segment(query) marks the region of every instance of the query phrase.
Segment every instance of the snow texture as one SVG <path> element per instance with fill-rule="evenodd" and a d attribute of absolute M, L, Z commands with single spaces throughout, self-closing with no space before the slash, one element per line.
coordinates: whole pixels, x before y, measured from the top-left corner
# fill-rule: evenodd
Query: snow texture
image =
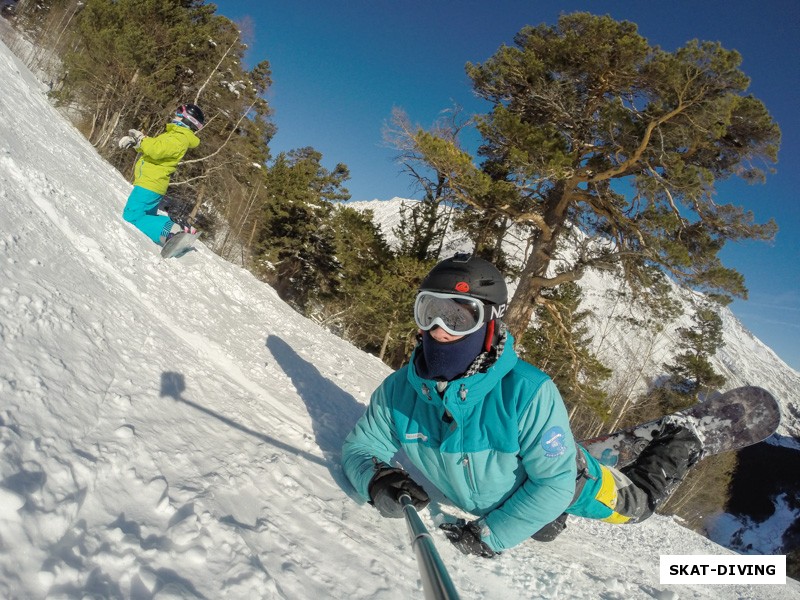
<path fill-rule="evenodd" d="M 416 563 L 403 521 L 382 519 L 372 507 L 356 499 L 340 468 L 340 444 L 389 368 L 293 312 L 270 287 L 213 254 L 201 241 L 182 259 L 161 260 L 157 247 L 120 217 L 130 186 L 48 103 L 43 87 L 0 43 L 0 516 L 0 598 L 338 598 L 374 600 L 423 597 Z M 660 554 L 728 554 L 727 550 L 661 516 L 628 528 L 574 519 L 561 537 L 549 545 L 530 542 L 491 561 L 461 556 L 435 528 L 435 522 L 455 510 L 436 495 L 422 516 L 462 597 L 509 600 L 517 598 L 798 598 L 800 583 L 791 580 L 784 586 L 671 586 L 659 584 L 658 567 Z"/>

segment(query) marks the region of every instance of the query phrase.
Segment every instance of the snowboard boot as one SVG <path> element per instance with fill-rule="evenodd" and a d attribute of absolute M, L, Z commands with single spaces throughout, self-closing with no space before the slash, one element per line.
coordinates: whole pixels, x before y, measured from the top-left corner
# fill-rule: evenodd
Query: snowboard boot
<path fill-rule="evenodd" d="M 531 536 L 535 540 L 541 542 L 551 542 L 566 529 L 566 523 L 568 515 L 566 513 L 562 513 L 561 515 L 541 528 L 541 529 Z"/>
<path fill-rule="evenodd" d="M 651 515 L 671 494 L 685 477 L 691 467 L 701 459 L 703 454 L 702 442 L 696 430 L 689 420 L 666 420 L 660 431 L 642 452 L 635 462 L 620 471 L 648 495 L 648 510 L 636 520 L 643 520 Z"/>
<path fill-rule="evenodd" d="M 178 218 L 172 217 L 171 218 L 172 225 L 169 221 L 165 226 L 160 236 L 160 240 L 162 247 L 171 238 L 178 233 L 184 232 L 192 234 L 195 234 L 199 231 L 191 225 L 187 220 Z"/>

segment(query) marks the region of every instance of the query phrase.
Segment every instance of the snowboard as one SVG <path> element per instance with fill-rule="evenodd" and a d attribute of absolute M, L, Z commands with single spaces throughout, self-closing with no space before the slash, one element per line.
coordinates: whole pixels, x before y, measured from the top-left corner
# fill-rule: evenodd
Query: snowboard
<path fill-rule="evenodd" d="M 687 420 L 694 424 L 703 444 L 703 457 L 727 451 L 736 450 L 759 442 L 774 434 L 780 423 L 780 406 L 770 393 L 759 387 L 748 386 L 737 388 L 677 412 L 646 423 L 612 433 L 578 442 L 602 464 L 620 469 L 633 462 L 660 430 L 665 421 L 669 419 L 679 422 Z"/>
<path fill-rule="evenodd" d="M 169 258 L 181 256 L 187 252 L 190 251 L 195 241 L 199 237 L 199 233 L 192 234 L 187 232 L 179 232 L 170 238 L 164 245 L 161 251 L 162 258 Z"/>

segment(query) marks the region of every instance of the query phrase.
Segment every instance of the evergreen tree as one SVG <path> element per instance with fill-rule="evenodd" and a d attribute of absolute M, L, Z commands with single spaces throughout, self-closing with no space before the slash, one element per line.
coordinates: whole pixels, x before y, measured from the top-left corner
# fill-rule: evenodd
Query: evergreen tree
<path fill-rule="evenodd" d="M 374 213 L 370 211 L 361 212 L 342 204 L 336 204 L 330 218 L 332 228 L 335 232 L 335 249 L 337 258 L 342 266 L 340 276 L 342 289 L 354 289 L 368 279 L 370 273 L 380 269 L 392 258 L 392 253 L 378 225 L 374 223 Z"/>
<path fill-rule="evenodd" d="M 717 391 L 726 381 L 725 377 L 716 372 L 710 360 L 724 344 L 721 320 L 713 304 L 704 303 L 697 308 L 692 318 L 694 327 L 682 327 L 677 330 L 679 352 L 671 363 L 664 363 L 665 375 L 655 380 L 646 394 L 642 395 L 621 421 L 626 426 L 658 418 L 662 416 L 688 407 L 701 400 L 704 395 Z"/>
<path fill-rule="evenodd" d="M 492 189 L 489 193 L 494 194 L 493 201 L 486 198 L 465 203 L 450 185 L 450 177 L 427 159 L 416 140 L 417 130 L 412 126 L 404 112 L 394 109 L 392 119 L 392 127 L 385 130 L 384 135 L 387 142 L 399 150 L 397 160 L 402 166 L 402 170 L 411 176 L 415 184 L 423 193 L 422 201 L 401 207 L 403 219 L 393 232 L 400 241 L 399 253 L 421 261 L 445 257 L 440 256 L 444 238 L 449 231 L 462 233 L 473 242 L 474 254 L 492 262 L 502 271 L 511 270 L 502 245 L 514 223 L 493 206 L 506 204 L 507 198 L 497 198 L 498 188 Z M 443 113 L 430 130 L 431 134 L 458 147 L 460 134 L 473 120 L 463 118 L 460 106 Z"/>
<path fill-rule="evenodd" d="M 340 265 L 335 254 L 336 236 L 331 225 L 332 201 L 349 199 L 349 193 L 343 186 L 349 175 L 347 167 L 340 163 L 330 172 L 321 165 L 322 154 L 312 148 L 304 148 L 280 154 L 267 171 L 265 182 L 269 197 L 262 208 L 261 222 L 256 237 L 253 261 L 257 271 L 274 287 L 281 297 L 302 312 L 315 309 L 313 305 L 336 294 L 339 284 Z"/>
<path fill-rule="evenodd" d="M 238 27 L 228 19 L 214 14 L 216 8 L 199 0 L 87 0 L 70 22 L 69 47 L 63 58 L 65 76 L 54 97 L 63 104 L 69 104 L 86 136 L 110 162 L 127 174 L 133 162 L 130 153 L 119 150 L 114 142 L 130 128 L 136 128 L 151 136 L 161 133 L 178 105 L 188 102 L 200 104 L 206 114 L 206 126 L 202 131 L 200 148 L 186 157 L 172 178 L 168 200 L 179 215 L 195 217 L 203 205 L 212 216 L 238 217 L 243 213 L 241 204 L 249 202 L 258 170 L 253 168 L 269 159 L 268 143 L 274 132 L 269 107 L 263 96 L 271 83 L 269 63 L 264 60 L 249 71 L 241 64 L 245 49 Z M 252 230 L 253 214 L 248 214 L 240 227 Z M 213 221 L 199 223 L 207 235 L 212 233 Z"/>
<path fill-rule="evenodd" d="M 492 211 L 485 211 L 475 210 L 472 206 L 468 206 L 456 213 L 453 223 L 456 231 L 464 232 L 474 245 L 473 253 L 478 256 L 492 263 L 502 272 L 509 276 L 516 275 L 515 269 L 509 260 L 504 249 L 504 243 L 508 240 L 509 232 L 514 223 L 502 215 Z"/>
<path fill-rule="evenodd" d="M 413 318 L 413 303 L 419 284 L 435 261 L 420 261 L 413 257 L 393 254 L 379 228 L 374 224 L 372 211 L 360 212 L 343 205 L 336 205 L 329 218 L 334 237 L 335 255 L 338 261 L 337 286 L 334 293 L 325 297 L 313 316 L 322 324 L 361 349 L 377 356 L 396 369 L 405 361 L 413 345 L 416 328 Z"/>
<path fill-rule="evenodd" d="M 422 202 L 403 203 L 400 208 L 401 219 L 393 231 L 399 242 L 398 253 L 422 261 L 438 258 L 441 253 L 444 238 L 451 220 L 452 208 L 442 204 L 432 196 L 426 195 Z"/>
<path fill-rule="evenodd" d="M 686 349 L 676 356 L 673 363 L 664 365 L 669 375 L 666 386 L 680 395 L 696 401 L 700 395 L 718 390 L 726 381 L 725 377 L 717 373 L 709 361 L 724 344 L 721 318 L 713 307 L 707 304 L 698 308 L 693 316 L 694 328 L 678 328 L 679 347 Z"/>
<path fill-rule="evenodd" d="M 492 110 L 479 119 L 481 168 L 451 140 L 419 129 L 412 136 L 416 151 L 438 172 L 445 174 L 459 201 L 485 213 L 493 209 L 529 232 L 530 252 L 506 317 L 513 331 L 525 332 L 539 298 L 548 289 L 580 278 L 587 267 L 620 265 L 630 289 L 645 295 L 652 282 L 652 266 L 668 273 L 682 284 L 728 299 L 747 295 L 741 274 L 721 264 L 718 253 L 728 240 L 771 239 L 776 229 L 774 223 L 756 224 L 751 213 L 716 198 L 715 183 L 735 175 L 748 182 L 760 182 L 776 160 L 781 131 L 760 101 L 746 93 L 749 81 L 739 68 L 741 56 L 714 43 L 693 41 L 672 53 L 650 46 L 631 23 L 583 13 L 561 16 L 557 26 L 524 27 L 515 38 L 515 46 L 504 46 L 484 63 L 466 65 L 477 95 L 492 103 Z M 561 243 L 574 225 L 602 243 L 586 244 L 576 256 L 565 255 Z M 625 182 L 634 192 L 625 196 L 617 182 Z M 553 276 L 553 260 L 563 267 Z"/>
<path fill-rule="evenodd" d="M 393 368 L 399 368 L 407 359 L 414 345 L 417 328 L 413 318 L 413 305 L 419 285 L 434 263 L 418 261 L 411 257 L 393 257 L 376 269 L 367 273 L 362 283 L 350 292 L 353 303 L 347 313 L 347 333 L 345 337 L 362 349 L 376 355 Z"/>
<path fill-rule="evenodd" d="M 561 393 L 570 412 L 570 423 L 578 438 L 588 436 L 591 428 L 607 418 L 609 409 L 601 384 L 611 375 L 611 370 L 604 366 L 589 349 L 590 339 L 585 321 L 588 313 L 579 309 L 581 297 L 580 287 L 573 283 L 561 286 L 557 289 L 547 291 L 536 311 L 536 325 L 527 330 L 518 344 L 523 357 L 547 373 L 553 380 Z"/>
<path fill-rule="evenodd" d="M 328 217 L 334 236 L 335 255 L 338 263 L 337 285 L 333 293 L 322 299 L 311 316 L 323 325 L 366 352 L 372 353 L 394 368 L 401 366 L 412 349 L 417 329 L 413 319 L 413 304 L 419 284 L 436 261 L 420 261 L 412 256 L 396 255 L 389 247 L 379 227 L 374 223 L 372 211 L 360 212 L 339 203 Z"/>
<path fill-rule="evenodd" d="M 180 0 L 87 0 L 76 20 L 74 49 L 64 55 L 65 85 L 58 97 L 63 102 L 75 101 L 72 106 L 84 115 L 86 132 L 89 140 L 101 149 L 108 145 L 121 122 L 135 121 L 137 127 L 150 134 L 150 127 L 163 127 L 164 110 L 175 110 L 177 93 L 182 93 L 184 86 L 191 89 L 214 32 L 211 24 L 214 7 L 196 1 Z"/>
<path fill-rule="evenodd" d="M 361 212 L 341 204 L 335 206 L 329 218 L 334 236 L 334 253 L 339 264 L 337 293 L 321 308 L 319 320 L 329 329 L 363 349 L 367 349 L 371 335 L 366 331 L 378 324 L 371 320 L 366 321 L 358 315 L 363 302 L 362 291 L 392 258 L 392 253 L 379 228 L 373 221 L 372 211 Z M 370 351 L 375 352 L 374 344 Z"/>

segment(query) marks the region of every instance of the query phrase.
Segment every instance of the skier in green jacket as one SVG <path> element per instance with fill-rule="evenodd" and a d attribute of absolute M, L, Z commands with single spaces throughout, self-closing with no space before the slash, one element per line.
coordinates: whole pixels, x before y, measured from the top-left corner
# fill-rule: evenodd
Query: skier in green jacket
<path fill-rule="evenodd" d="M 119 148 L 135 148 L 140 154 L 135 166 L 134 186 L 123 212 L 123 218 L 134 225 L 156 243 L 163 245 L 171 237 L 181 231 L 196 233 L 195 229 L 185 222 L 156 213 L 162 196 L 166 193 L 172 174 L 188 149 L 195 148 L 199 145 L 200 141 L 196 134 L 204 126 L 204 115 L 200 108 L 192 103 L 179 106 L 171 123 L 167 124 L 165 132 L 155 137 L 148 137 L 138 130 L 129 130 L 129 135 L 119 139 Z"/>

